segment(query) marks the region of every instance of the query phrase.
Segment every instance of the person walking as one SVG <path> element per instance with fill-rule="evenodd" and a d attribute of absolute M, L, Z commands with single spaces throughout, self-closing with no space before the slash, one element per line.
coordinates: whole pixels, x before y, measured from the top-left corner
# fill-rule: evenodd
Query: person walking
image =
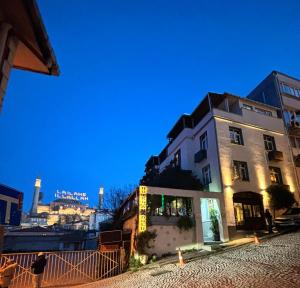
<path fill-rule="evenodd" d="M 0 268 L 0 287 L 3 288 L 7 288 L 9 287 L 14 276 L 14 275 L 17 265 L 18 264 L 11 259 L 8 259 L 6 263 Z"/>
<path fill-rule="evenodd" d="M 268 227 L 269 234 L 273 233 L 272 228 L 272 216 L 270 212 L 269 213 L 269 209 L 266 209 L 265 214 L 265 216 Z"/>
<path fill-rule="evenodd" d="M 47 261 L 47 260 L 44 253 L 43 252 L 39 252 L 41 253 L 38 253 L 38 257 L 33 263 L 31 266 L 31 268 L 33 271 L 33 287 L 36 288 L 40 288 L 41 286 L 44 269 L 46 265 Z"/>

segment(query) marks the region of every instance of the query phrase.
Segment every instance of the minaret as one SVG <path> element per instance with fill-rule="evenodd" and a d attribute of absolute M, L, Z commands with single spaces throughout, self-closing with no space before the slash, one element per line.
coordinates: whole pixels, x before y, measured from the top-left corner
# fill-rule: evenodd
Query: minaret
<path fill-rule="evenodd" d="M 99 198 L 98 209 L 101 210 L 103 209 L 103 202 L 104 192 L 104 188 L 101 186 L 99 190 Z"/>
<path fill-rule="evenodd" d="M 35 181 L 35 185 L 33 198 L 32 205 L 30 212 L 31 215 L 33 215 L 37 214 L 37 207 L 39 200 L 39 196 L 41 185 L 41 180 L 38 176 Z"/>

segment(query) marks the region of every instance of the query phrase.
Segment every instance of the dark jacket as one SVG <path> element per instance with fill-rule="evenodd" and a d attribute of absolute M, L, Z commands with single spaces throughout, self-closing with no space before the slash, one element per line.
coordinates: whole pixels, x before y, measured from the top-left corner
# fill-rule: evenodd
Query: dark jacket
<path fill-rule="evenodd" d="M 35 262 L 33 262 L 32 266 L 31 264 L 31 269 L 33 269 L 33 273 L 36 274 L 42 274 L 44 271 L 45 266 L 47 262 L 47 261 L 44 255 L 43 256 L 39 256 Z"/>
<path fill-rule="evenodd" d="M 266 211 L 265 213 L 265 217 L 267 221 L 268 226 L 269 225 L 272 224 L 272 216 L 269 211 Z"/>

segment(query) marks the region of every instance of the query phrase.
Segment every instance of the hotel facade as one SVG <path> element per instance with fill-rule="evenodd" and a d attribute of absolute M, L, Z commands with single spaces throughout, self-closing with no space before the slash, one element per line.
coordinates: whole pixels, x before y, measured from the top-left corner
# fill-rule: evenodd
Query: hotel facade
<path fill-rule="evenodd" d="M 157 232 L 157 237 L 148 253 L 164 254 L 178 249 L 201 248 L 203 243 L 213 241 L 210 212 L 212 208 L 217 212 L 220 241 L 226 241 L 238 237 L 240 232 L 260 230 L 265 229 L 265 221 L 264 212 L 269 206 L 269 199 L 266 190 L 270 185 L 278 184 L 287 185 L 289 190 L 294 193 L 296 200 L 299 201 L 299 189 L 296 164 L 295 147 L 291 146 L 290 130 L 286 129 L 285 115 L 280 106 L 272 105 L 226 93 L 222 94 L 208 93 L 194 111 L 190 115 L 185 114 L 180 117 L 167 136 L 169 142 L 159 155 L 150 157 L 146 164 L 145 175 L 141 182 L 142 186 L 146 184 L 147 198 L 142 205 L 140 200 L 143 196 L 140 191 L 133 193 L 122 207 L 124 216 L 136 204 L 139 208 L 133 218 L 127 217 L 122 228 L 138 233 L 145 230 Z M 202 189 L 193 189 L 158 187 L 153 187 L 150 179 L 162 174 L 171 167 L 187 173 L 201 182 Z M 191 216 L 194 220 L 194 227 L 184 232 L 177 227 L 178 218 L 186 215 Z M 150 209 L 152 202 L 156 203 L 154 209 Z M 134 222 L 136 227 L 132 229 Z M 151 220 L 145 219 L 150 216 Z"/>

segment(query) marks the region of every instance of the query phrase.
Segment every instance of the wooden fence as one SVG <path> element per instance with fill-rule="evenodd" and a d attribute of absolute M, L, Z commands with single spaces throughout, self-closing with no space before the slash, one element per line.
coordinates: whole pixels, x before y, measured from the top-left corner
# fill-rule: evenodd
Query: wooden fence
<path fill-rule="evenodd" d="M 92 250 L 57 252 L 45 252 L 47 263 L 44 273 L 42 287 L 61 287 L 69 285 L 82 284 L 117 275 L 123 272 L 124 266 L 124 250 L 122 249 L 111 251 L 98 251 Z M 0 261 L 1 266 L 9 259 L 13 259 L 18 264 L 11 287 L 12 288 L 26 288 L 32 287 L 32 272 L 30 268 L 31 265 L 37 257 L 37 253 L 18 253 L 14 254 L 2 254 Z"/>

